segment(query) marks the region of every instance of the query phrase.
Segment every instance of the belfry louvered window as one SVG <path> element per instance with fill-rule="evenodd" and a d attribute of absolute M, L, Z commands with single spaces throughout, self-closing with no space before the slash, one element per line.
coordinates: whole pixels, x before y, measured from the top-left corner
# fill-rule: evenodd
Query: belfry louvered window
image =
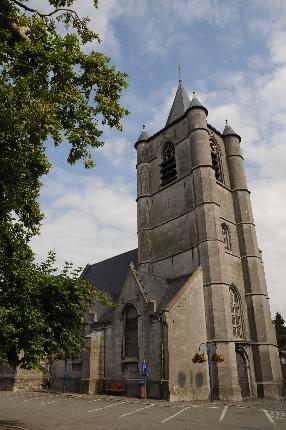
<path fill-rule="evenodd" d="M 212 167 L 214 167 L 216 180 L 221 182 L 224 183 L 224 179 L 223 174 L 221 163 L 221 159 L 218 147 L 216 141 L 212 140 L 210 142 L 211 149 Z"/>
<path fill-rule="evenodd" d="M 125 318 L 125 356 L 128 357 L 137 357 L 138 355 L 138 317 L 136 309 L 134 306 L 130 305 L 126 311 Z"/>
<path fill-rule="evenodd" d="M 175 154 L 175 147 L 173 143 L 169 141 L 164 144 L 162 152 L 162 161 L 160 165 L 161 185 L 163 186 L 177 179 L 176 161 Z"/>
<path fill-rule="evenodd" d="M 233 336 L 236 338 L 243 338 L 242 322 L 241 307 L 239 293 L 232 288 L 231 287 L 229 291 L 230 293 L 230 298 L 231 316 L 232 320 Z"/>

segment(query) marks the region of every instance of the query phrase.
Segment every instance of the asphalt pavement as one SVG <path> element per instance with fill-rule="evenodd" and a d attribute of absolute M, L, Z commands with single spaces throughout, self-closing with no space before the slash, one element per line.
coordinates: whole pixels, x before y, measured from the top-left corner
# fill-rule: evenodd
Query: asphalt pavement
<path fill-rule="evenodd" d="M 142 429 L 179 430 L 189 429 L 238 430 L 253 430 L 257 429 L 264 430 L 286 430 L 286 408 L 285 401 L 271 401 L 263 400 L 242 402 L 238 404 L 223 402 L 206 403 L 200 402 L 171 403 L 162 401 L 143 400 L 114 396 L 94 396 L 45 392 L 37 392 L 17 391 L 15 392 L 0 392 L 0 424 L 19 426 L 33 430 L 72 430 L 76 429 L 85 430 L 138 430 Z"/>

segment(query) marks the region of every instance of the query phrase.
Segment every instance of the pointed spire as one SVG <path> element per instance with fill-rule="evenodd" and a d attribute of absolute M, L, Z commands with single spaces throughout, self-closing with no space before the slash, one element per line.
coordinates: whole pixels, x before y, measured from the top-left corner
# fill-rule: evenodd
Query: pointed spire
<path fill-rule="evenodd" d="M 143 125 L 141 133 L 138 138 L 135 144 L 135 148 L 137 147 L 138 143 L 144 141 L 148 140 L 149 136 L 145 129 L 145 125 Z"/>
<path fill-rule="evenodd" d="M 203 106 L 196 96 L 195 91 L 193 91 L 193 97 L 190 103 L 190 107 L 203 107 Z"/>
<path fill-rule="evenodd" d="M 227 119 L 225 120 L 226 124 L 223 132 L 223 135 L 232 135 L 236 134 L 234 130 L 228 125 L 228 121 Z"/>
<path fill-rule="evenodd" d="M 179 83 L 175 97 L 174 101 L 167 120 L 166 125 L 167 126 L 180 117 L 185 113 L 188 108 L 190 104 L 190 101 L 187 93 L 182 83 L 181 79 L 179 79 Z"/>
<path fill-rule="evenodd" d="M 206 116 L 208 115 L 208 111 L 204 105 L 200 102 L 196 96 L 196 94 L 194 90 L 193 93 L 193 97 L 190 103 L 190 104 L 189 108 L 192 109 L 196 108 L 200 108 L 205 111 Z"/>

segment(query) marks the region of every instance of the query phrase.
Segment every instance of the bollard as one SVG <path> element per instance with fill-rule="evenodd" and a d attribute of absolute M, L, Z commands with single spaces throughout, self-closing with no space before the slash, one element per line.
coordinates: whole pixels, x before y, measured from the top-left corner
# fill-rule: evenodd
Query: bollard
<path fill-rule="evenodd" d="M 145 388 L 145 383 L 144 379 L 142 379 L 138 381 L 138 397 L 141 399 L 146 397 Z"/>

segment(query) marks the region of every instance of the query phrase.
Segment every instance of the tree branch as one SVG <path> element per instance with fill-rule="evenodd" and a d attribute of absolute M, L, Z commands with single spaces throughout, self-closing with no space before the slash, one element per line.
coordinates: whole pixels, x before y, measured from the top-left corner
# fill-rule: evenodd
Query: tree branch
<path fill-rule="evenodd" d="M 11 18 L 8 17 L 0 13 L 0 27 L 7 29 L 13 34 L 16 39 L 28 41 L 29 39 L 28 35 L 30 31 L 31 30 L 27 27 L 19 27 L 17 24 L 15 19 Z"/>
<path fill-rule="evenodd" d="M 73 13 L 80 21 L 80 18 L 76 11 L 72 10 L 74 9 L 64 8 L 57 8 L 50 12 L 46 14 L 42 13 L 36 9 L 31 8 L 21 2 L 17 0 L 10 0 L 14 3 L 25 10 L 36 14 L 40 16 L 41 17 L 48 17 L 53 15 L 59 12 L 63 11 Z"/>

